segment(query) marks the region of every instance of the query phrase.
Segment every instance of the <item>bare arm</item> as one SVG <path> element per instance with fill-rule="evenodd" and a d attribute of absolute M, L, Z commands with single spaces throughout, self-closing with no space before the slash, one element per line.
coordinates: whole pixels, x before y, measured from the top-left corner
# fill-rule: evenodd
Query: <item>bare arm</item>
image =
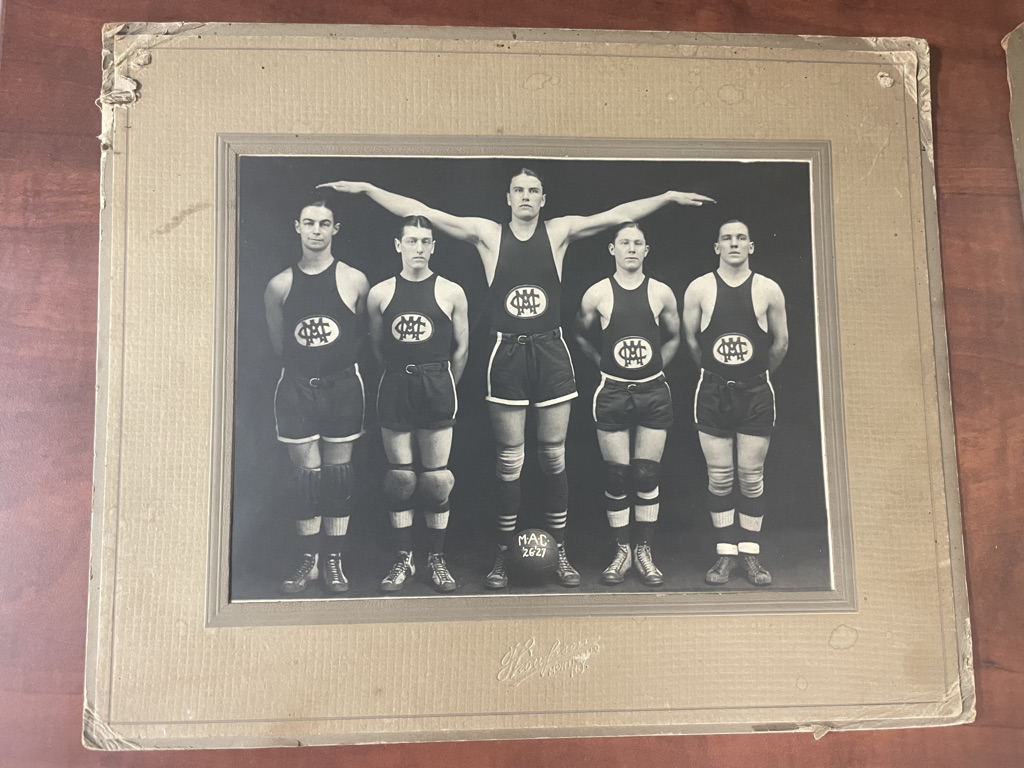
<path fill-rule="evenodd" d="M 767 311 L 768 331 L 772 339 L 769 351 L 769 373 L 775 373 L 785 357 L 788 350 L 789 340 L 787 319 L 784 296 L 781 289 L 776 283 L 772 282 L 770 287 L 768 307 Z"/>
<path fill-rule="evenodd" d="M 468 360 L 469 342 L 468 304 L 464 291 L 458 286 L 453 284 L 453 305 L 452 309 L 453 337 L 454 346 L 451 358 L 451 373 L 456 384 L 460 381 L 465 369 Z"/>
<path fill-rule="evenodd" d="M 699 194 L 674 191 L 669 191 L 660 195 L 624 203 L 606 211 L 589 216 L 566 216 L 548 221 L 548 227 L 554 243 L 561 245 L 567 245 L 573 241 L 593 235 L 605 229 L 627 221 L 635 221 L 643 218 L 671 203 L 692 206 L 699 206 L 706 202 L 715 203 L 713 199 Z"/>
<path fill-rule="evenodd" d="M 701 352 L 698 339 L 701 317 L 701 291 L 697 281 L 693 281 L 688 287 L 684 295 L 682 318 L 682 327 L 685 340 L 691 356 L 697 365 L 701 367 Z"/>
<path fill-rule="evenodd" d="M 339 181 L 317 185 L 319 187 L 327 187 L 343 193 L 356 194 L 363 194 L 392 214 L 402 217 L 413 215 L 425 215 L 439 230 L 454 238 L 477 246 L 494 234 L 494 228 L 500 235 L 500 228 L 496 223 L 486 219 L 471 217 L 459 217 L 429 207 L 415 199 L 387 191 L 367 182 Z"/>
<path fill-rule="evenodd" d="M 674 358 L 678 351 L 681 339 L 680 328 L 680 320 L 676 298 L 669 286 L 662 286 L 663 305 L 659 318 L 659 324 L 664 337 L 662 341 L 661 348 L 663 367 L 667 367 Z"/>
<path fill-rule="evenodd" d="M 284 330 L 283 303 L 290 288 L 291 276 L 290 269 L 275 276 L 269 283 L 265 291 L 264 301 L 266 317 L 271 344 L 275 354 L 281 356 L 283 352 Z"/>
<path fill-rule="evenodd" d="M 582 352 L 600 368 L 601 354 L 589 337 L 593 333 L 594 325 L 599 322 L 597 284 L 588 289 L 581 302 L 581 306 L 576 318 L 574 337 Z"/>
<path fill-rule="evenodd" d="M 380 365 L 384 365 L 382 342 L 384 330 L 383 319 L 383 311 L 381 305 L 385 284 L 381 283 L 373 287 L 367 295 L 366 303 L 372 349 L 374 356 Z"/>

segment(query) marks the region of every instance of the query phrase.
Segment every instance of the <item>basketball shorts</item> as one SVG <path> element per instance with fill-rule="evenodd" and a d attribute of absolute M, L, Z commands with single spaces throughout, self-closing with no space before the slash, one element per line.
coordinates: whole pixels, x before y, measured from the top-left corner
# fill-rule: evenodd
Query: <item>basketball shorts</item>
<path fill-rule="evenodd" d="M 695 396 L 695 421 L 698 430 L 715 436 L 730 437 L 738 433 L 756 436 L 770 436 L 775 423 L 775 395 L 767 372 L 757 377 L 744 381 L 731 381 L 703 369 Z"/>
<path fill-rule="evenodd" d="M 320 439 L 329 442 L 347 442 L 355 440 L 363 434 L 365 399 L 363 383 L 357 363 L 340 372 L 320 377 L 304 378 L 284 370 L 276 388 L 274 405 L 277 439 L 285 443 L 305 443 Z"/>
<path fill-rule="evenodd" d="M 544 333 L 519 335 L 497 332 L 489 360 L 487 372 L 487 401 L 507 405 L 544 407 L 567 401 L 577 397 L 574 369 L 560 327 Z"/>
<path fill-rule="evenodd" d="M 596 428 L 605 431 L 619 431 L 639 426 L 655 429 L 666 430 L 673 426 L 673 410 L 670 390 L 663 373 L 646 381 L 629 382 L 611 378 L 602 373 L 602 381 L 595 392 L 592 410 Z"/>
<path fill-rule="evenodd" d="M 458 403 L 455 383 L 448 361 L 415 365 L 409 365 L 404 368 L 390 368 L 385 371 L 378 386 L 377 401 L 378 421 L 382 427 L 395 431 L 404 432 L 421 429 L 441 429 L 455 425 Z"/>

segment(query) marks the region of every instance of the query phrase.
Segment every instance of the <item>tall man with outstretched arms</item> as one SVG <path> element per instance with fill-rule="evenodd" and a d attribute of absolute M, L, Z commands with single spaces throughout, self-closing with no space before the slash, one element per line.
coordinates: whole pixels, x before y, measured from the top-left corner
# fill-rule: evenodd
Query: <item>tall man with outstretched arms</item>
<path fill-rule="evenodd" d="M 395 246 L 402 259 L 401 273 L 370 288 L 367 305 L 374 351 L 384 368 L 377 395 L 377 409 L 388 466 L 385 475 L 384 490 L 397 546 L 397 558 L 380 585 L 383 592 L 397 592 L 415 572 L 412 535 L 415 493 L 422 507 L 427 528 L 426 559 L 430 586 L 441 593 L 454 591 L 458 586 L 448 569 L 444 554 L 444 539 L 449 517 L 449 496 L 455 481 L 448 464 L 458 403 L 456 386 L 467 364 L 469 339 L 467 298 L 460 286 L 433 272 L 428 265 L 435 246 L 432 223 L 422 215 L 403 218 Z M 418 453 L 419 467 L 413 465 Z"/>
<path fill-rule="evenodd" d="M 579 586 L 580 576 L 569 562 L 563 545 L 568 505 L 564 446 L 572 401 L 577 395 L 573 368 L 560 326 L 560 301 L 563 260 L 570 243 L 627 220 L 638 220 L 668 204 L 697 205 L 713 200 L 700 195 L 672 191 L 650 198 L 629 202 L 592 216 L 565 216 L 541 222 L 539 214 L 546 201 L 542 181 L 536 172 L 523 168 L 512 177 L 506 197 L 512 219 L 504 225 L 484 218 L 454 216 L 367 183 L 342 181 L 326 185 L 342 192 L 364 194 L 390 212 L 400 216 L 422 214 L 431 219 L 440 231 L 477 247 L 491 292 L 490 328 L 494 338 L 487 369 L 487 398 L 497 450 L 499 554 L 484 584 L 497 590 L 506 587 L 505 552 L 514 539 L 520 503 L 520 476 L 524 461 L 526 410 L 531 403 L 538 409 L 537 428 L 538 457 L 544 480 L 543 500 L 546 525 L 558 545 L 557 577 L 562 586 Z"/>
<path fill-rule="evenodd" d="M 765 509 L 763 494 L 763 468 L 775 419 L 775 397 L 770 378 L 782 362 L 788 349 L 788 333 L 784 295 L 776 282 L 750 270 L 749 258 L 755 247 L 746 224 L 732 219 L 721 226 L 714 249 L 720 260 L 717 270 L 694 280 L 684 294 L 683 325 L 687 346 L 702 372 L 695 397 L 695 419 L 708 470 L 709 505 L 717 539 L 717 560 L 704 579 L 713 586 L 727 583 L 739 557 L 750 583 L 761 587 L 771 584 L 772 576 L 759 562 L 760 536 Z M 739 497 L 733 493 L 733 476 L 738 476 Z"/>
<path fill-rule="evenodd" d="M 669 428 L 674 424 L 671 393 L 662 370 L 674 357 L 680 345 L 680 324 L 676 298 L 670 287 L 644 274 L 643 264 L 649 250 L 643 231 L 636 222 L 626 222 L 615 230 L 609 249 L 615 260 L 615 274 L 591 286 L 583 296 L 577 320 L 576 338 L 583 351 L 601 370 L 601 381 L 594 395 L 592 412 L 605 469 L 606 512 L 616 546 L 613 559 L 600 578 L 608 585 L 622 584 L 631 565 L 635 565 L 643 583 L 651 587 L 663 585 L 663 575 L 653 561 L 651 548 L 659 512 L 660 464 Z M 601 340 L 600 350 L 588 336 L 599 323 Z M 634 507 L 635 525 L 630 535 L 630 505 Z"/>
<path fill-rule="evenodd" d="M 302 255 L 298 263 L 270 280 L 265 292 L 265 310 L 272 347 L 284 363 L 275 394 L 274 408 L 277 439 L 287 446 L 298 494 L 294 509 L 301 556 L 280 587 L 284 593 L 300 592 L 321 573 L 327 590 L 342 593 L 349 588 L 342 566 L 342 544 L 348 528 L 352 477 L 351 461 L 354 441 L 363 434 L 364 388 L 357 361 L 365 333 L 362 315 L 369 286 L 363 273 L 333 258 L 331 241 L 340 228 L 331 201 L 320 194 L 303 205 L 294 226 L 301 239 Z"/>

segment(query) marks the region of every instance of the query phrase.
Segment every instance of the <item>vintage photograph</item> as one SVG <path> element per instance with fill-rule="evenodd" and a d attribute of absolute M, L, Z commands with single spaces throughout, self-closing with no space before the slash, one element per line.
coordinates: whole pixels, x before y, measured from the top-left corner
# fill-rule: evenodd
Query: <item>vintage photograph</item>
<path fill-rule="evenodd" d="M 240 155 L 237 168 L 235 339 L 230 560 L 230 602 L 601 594 L 766 592 L 781 595 L 834 588 L 824 454 L 811 163 L 802 159 L 725 159 Z"/>

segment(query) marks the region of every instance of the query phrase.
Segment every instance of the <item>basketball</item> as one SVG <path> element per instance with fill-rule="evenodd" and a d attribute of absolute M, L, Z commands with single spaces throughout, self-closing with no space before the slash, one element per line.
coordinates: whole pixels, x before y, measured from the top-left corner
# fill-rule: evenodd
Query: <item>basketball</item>
<path fill-rule="evenodd" d="M 506 559 L 511 575 L 520 580 L 531 581 L 543 580 L 553 572 L 558 562 L 557 546 L 550 534 L 540 529 L 526 529 L 517 533 L 515 542 L 509 549 Z"/>

